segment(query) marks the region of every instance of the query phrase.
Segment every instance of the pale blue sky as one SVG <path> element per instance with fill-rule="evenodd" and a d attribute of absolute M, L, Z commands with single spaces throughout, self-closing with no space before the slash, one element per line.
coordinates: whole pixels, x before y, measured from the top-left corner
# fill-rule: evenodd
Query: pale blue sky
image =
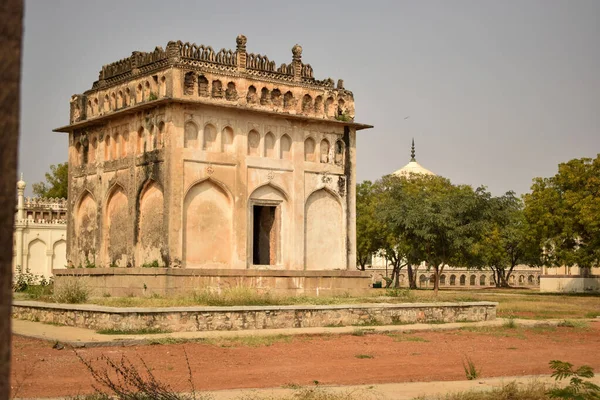
<path fill-rule="evenodd" d="M 496 195 L 512 189 L 521 194 L 528 191 L 533 177 L 554 175 L 558 163 L 579 157 L 595 157 L 600 151 L 600 0 L 414 1 L 199 1 L 25 0 L 20 167 L 29 183 L 40 181 L 49 165 L 67 160 L 67 138 L 50 130 L 68 123 L 70 95 L 90 89 L 102 65 L 129 56 L 133 50 L 150 51 L 157 45 L 165 47 L 169 40 L 190 41 L 218 48 L 235 48 L 235 37 L 242 32 L 248 37 L 248 51 L 267 55 L 278 64 L 291 61 L 291 47 L 296 43 L 303 45 L 303 61 L 312 64 L 316 78 L 344 79 L 346 87 L 355 93 L 357 121 L 374 125 L 374 129 L 359 132 L 357 170 L 358 180 L 376 179 L 403 166 L 409 161 L 411 137 L 415 137 L 418 161 L 427 168 L 456 182 L 487 186 Z"/>

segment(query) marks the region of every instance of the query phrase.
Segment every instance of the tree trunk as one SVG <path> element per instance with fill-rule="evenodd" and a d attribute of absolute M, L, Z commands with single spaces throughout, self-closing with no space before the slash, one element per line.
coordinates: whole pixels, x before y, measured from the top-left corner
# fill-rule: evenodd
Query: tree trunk
<path fill-rule="evenodd" d="M 437 298 L 439 287 L 439 283 L 440 271 L 438 266 L 434 267 L 434 293 Z"/>
<path fill-rule="evenodd" d="M 408 264 L 407 268 L 407 272 L 409 280 L 409 288 L 412 289 L 417 289 L 416 276 L 416 274 L 417 270 L 413 270 L 412 265 L 410 264 Z"/>
<path fill-rule="evenodd" d="M 0 246 L 0 400 L 10 399 L 11 321 L 13 235 L 15 214 L 17 165 L 19 122 L 21 55 L 23 6 L 22 0 L 4 0 L 0 5 L 0 18 L 2 26 L 0 30 L 0 74 L 3 80 L 3 88 L 0 92 Z"/>

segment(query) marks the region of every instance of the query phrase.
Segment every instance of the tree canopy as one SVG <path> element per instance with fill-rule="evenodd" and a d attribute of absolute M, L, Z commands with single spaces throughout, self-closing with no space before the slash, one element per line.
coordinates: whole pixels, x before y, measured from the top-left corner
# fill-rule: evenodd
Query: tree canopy
<path fill-rule="evenodd" d="M 576 159 L 560 164 L 556 175 L 549 178 L 535 178 L 530 193 L 524 196 L 525 206 L 525 217 L 530 226 L 533 239 L 537 245 L 539 258 L 547 266 L 570 266 L 577 265 L 585 269 L 600 264 L 600 154 L 594 159 L 586 158 Z"/>
<path fill-rule="evenodd" d="M 46 182 L 41 182 L 32 184 L 33 193 L 37 196 L 48 198 L 68 198 L 68 163 L 65 162 L 50 166 L 50 172 L 45 173 Z"/>
<path fill-rule="evenodd" d="M 403 237 L 402 241 L 407 247 L 407 254 L 409 263 L 425 261 L 427 265 L 434 273 L 434 291 L 439 288 L 439 277 L 446 265 L 471 267 L 476 265 L 478 259 L 473 252 L 474 246 L 480 239 L 484 232 L 490 214 L 489 201 L 491 195 L 482 187 L 475 190 L 467 185 L 453 185 L 448 179 L 436 176 L 413 175 L 407 178 L 392 176 L 385 177 L 383 181 L 386 188 L 383 201 L 378 211 L 380 216 L 396 237 Z"/>

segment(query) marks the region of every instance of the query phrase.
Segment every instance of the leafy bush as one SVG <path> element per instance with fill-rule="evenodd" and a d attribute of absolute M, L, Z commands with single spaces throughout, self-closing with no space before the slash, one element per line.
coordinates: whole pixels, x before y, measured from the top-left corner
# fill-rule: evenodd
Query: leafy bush
<path fill-rule="evenodd" d="M 563 388 L 556 388 L 552 389 L 547 392 L 550 398 L 555 399 L 590 400 L 596 400 L 600 399 L 600 386 L 582 378 L 590 379 L 594 377 L 593 369 L 585 364 L 576 370 L 573 369 L 573 364 L 556 360 L 552 360 L 549 364 L 553 371 L 552 375 L 557 381 L 565 379 L 570 377 L 569 385 Z"/>
<path fill-rule="evenodd" d="M 46 278 L 42 275 L 33 275 L 28 267 L 24 272 L 21 266 L 17 266 L 12 287 L 14 292 L 25 292 L 31 286 L 39 285 L 40 286 L 47 286 L 52 284 L 52 278 Z"/>
<path fill-rule="evenodd" d="M 90 296 L 92 290 L 87 286 L 87 282 L 83 280 L 85 279 L 72 277 L 74 278 L 64 279 L 59 287 L 55 288 L 54 295 L 53 297 L 56 302 L 61 303 L 77 304 L 86 302 Z"/>

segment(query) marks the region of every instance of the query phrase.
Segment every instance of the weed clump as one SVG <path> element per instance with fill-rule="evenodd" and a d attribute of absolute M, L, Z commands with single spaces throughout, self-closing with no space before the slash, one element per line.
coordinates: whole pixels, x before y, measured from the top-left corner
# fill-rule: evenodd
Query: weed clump
<path fill-rule="evenodd" d="M 80 278 L 71 278 L 62 280 L 61 285 L 55 288 L 53 298 L 57 303 L 61 303 L 76 304 L 85 303 L 91 295 L 91 290 L 84 279 Z"/>

